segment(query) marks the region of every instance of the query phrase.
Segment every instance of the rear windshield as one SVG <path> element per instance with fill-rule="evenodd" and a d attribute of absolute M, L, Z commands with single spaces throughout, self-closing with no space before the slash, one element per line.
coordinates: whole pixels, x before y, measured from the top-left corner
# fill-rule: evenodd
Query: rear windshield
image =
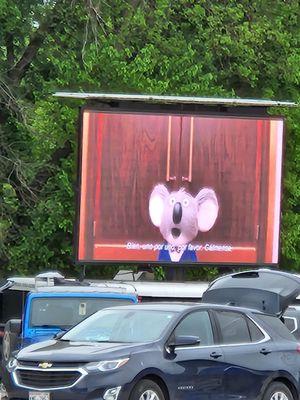
<path fill-rule="evenodd" d="M 67 297 L 55 297 L 50 298 L 39 298 L 33 299 L 31 303 L 30 322 L 30 327 L 51 328 L 55 328 L 68 329 L 92 314 L 104 308 L 122 305 L 132 304 L 131 299 L 96 298 L 86 297 L 77 298 Z"/>
<path fill-rule="evenodd" d="M 6 323 L 10 319 L 21 319 L 23 311 L 24 305 L 25 300 L 27 293 L 19 290 L 6 289 L 3 293 L 0 294 L 0 323 Z"/>

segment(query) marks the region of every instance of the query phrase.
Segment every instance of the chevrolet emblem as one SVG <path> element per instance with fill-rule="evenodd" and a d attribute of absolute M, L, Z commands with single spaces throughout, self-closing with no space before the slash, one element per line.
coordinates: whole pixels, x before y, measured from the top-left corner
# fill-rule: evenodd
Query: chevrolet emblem
<path fill-rule="evenodd" d="M 37 366 L 44 369 L 51 368 L 53 364 L 52 363 L 44 362 L 42 363 L 41 363 Z"/>

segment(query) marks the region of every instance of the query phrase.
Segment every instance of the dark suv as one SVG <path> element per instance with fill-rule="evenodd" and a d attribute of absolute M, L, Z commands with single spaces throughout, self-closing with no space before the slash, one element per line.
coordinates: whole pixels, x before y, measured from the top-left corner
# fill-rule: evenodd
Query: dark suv
<path fill-rule="evenodd" d="M 255 275 L 231 274 L 229 281 L 225 279 L 223 289 L 228 288 L 232 302 L 240 303 L 239 294 L 246 280 L 252 284 L 254 279 L 256 296 L 255 309 L 213 304 L 143 304 L 110 308 L 99 311 L 56 339 L 26 347 L 8 363 L 9 380 L 6 385 L 10 399 L 50 400 L 194 400 L 256 399 L 271 400 L 297 400 L 299 391 L 300 356 L 297 341 L 278 317 L 287 299 L 299 293 L 300 281 L 288 274 L 268 271 L 255 271 Z M 215 298 L 220 298 L 222 282 L 218 279 L 208 290 L 205 296 L 213 302 Z M 272 291 L 259 289 L 262 280 L 274 281 L 276 277 L 285 289 Z M 226 291 L 220 302 L 227 302 Z"/>

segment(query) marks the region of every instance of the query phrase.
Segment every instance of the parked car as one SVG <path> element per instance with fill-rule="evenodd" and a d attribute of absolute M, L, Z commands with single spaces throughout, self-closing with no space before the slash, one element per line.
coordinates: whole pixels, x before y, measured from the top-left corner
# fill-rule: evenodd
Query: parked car
<path fill-rule="evenodd" d="M 297 400 L 300 387 L 300 360 L 299 347 L 296 340 L 279 318 L 291 299 L 299 294 L 300 280 L 282 272 L 256 271 L 245 274 L 234 274 L 228 278 L 214 282 L 204 294 L 204 299 L 209 298 L 210 304 L 168 303 L 148 303 L 103 309 L 81 322 L 66 333 L 44 343 L 38 343 L 21 350 L 16 356 L 11 358 L 6 368 L 6 387 L 10 399 L 49 400 L 88 400 L 160 400 L 227 399 Z M 211 304 L 218 301 L 227 302 L 228 296 L 235 305 Z M 251 303 L 251 309 L 242 307 L 243 297 L 246 304 Z M 272 289 L 275 280 L 282 288 Z M 248 287 L 245 291 L 246 280 Z"/>
<path fill-rule="evenodd" d="M 66 280 L 61 277 L 55 281 L 56 276 L 51 273 L 47 278 L 51 277 L 53 286 L 44 286 L 47 282 L 39 276 L 33 283 L 27 277 L 20 290 L 12 292 L 10 288 L 15 288 L 20 285 L 20 278 L 16 281 L 10 279 L 11 286 L 2 290 L 2 304 L 4 304 L 6 299 L 10 299 L 9 306 L 14 313 L 14 318 L 9 320 L 4 324 L 4 328 L 2 346 L 2 358 L 4 365 L 9 359 L 13 351 L 22 348 L 31 344 L 52 338 L 57 333 L 67 330 L 100 309 L 115 305 L 138 303 L 138 297 L 135 290 L 131 285 L 121 284 L 116 282 L 97 284 L 97 286 L 93 286 L 87 283 L 83 284 L 70 280 Z M 23 296 L 15 296 L 19 291 Z M 19 301 L 12 301 L 12 295 L 13 297 Z"/>

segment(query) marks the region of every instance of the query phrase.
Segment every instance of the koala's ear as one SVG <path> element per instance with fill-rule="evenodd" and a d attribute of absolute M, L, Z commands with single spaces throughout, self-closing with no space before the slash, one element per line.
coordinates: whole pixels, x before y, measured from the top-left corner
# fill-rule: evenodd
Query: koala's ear
<path fill-rule="evenodd" d="M 198 223 L 198 227 L 201 232 L 206 232 L 210 230 L 214 225 L 218 215 L 219 210 L 219 206 L 218 202 L 217 197 L 214 190 L 210 188 L 204 188 L 199 191 L 196 198 L 198 205 L 198 211 L 197 215 Z"/>
<path fill-rule="evenodd" d="M 169 194 L 168 190 L 163 184 L 159 184 L 154 187 L 154 188 L 150 196 L 149 203 L 149 212 L 152 223 L 156 226 L 159 227 L 161 223 L 164 205 L 164 201 L 165 199 Z"/>

